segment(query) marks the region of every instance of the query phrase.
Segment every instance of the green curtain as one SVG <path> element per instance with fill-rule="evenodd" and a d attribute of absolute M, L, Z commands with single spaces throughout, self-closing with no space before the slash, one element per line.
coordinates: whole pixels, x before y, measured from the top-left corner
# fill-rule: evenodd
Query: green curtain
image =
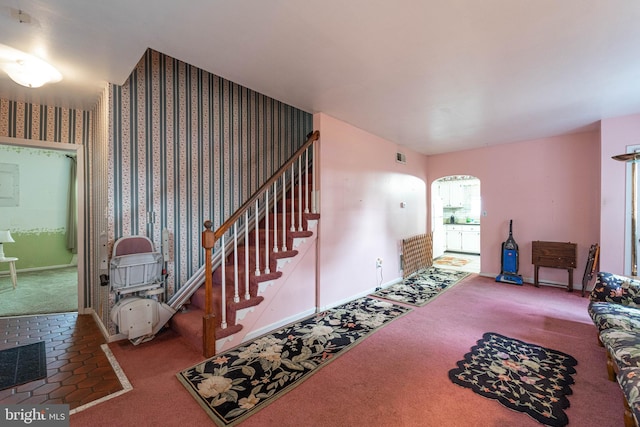
<path fill-rule="evenodd" d="M 77 193 L 77 186 L 76 182 L 77 178 L 76 163 L 76 158 L 66 155 L 71 160 L 70 165 L 69 196 L 68 196 L 67 231 L 67 247 L 73 254 L 77 253 Z"/>

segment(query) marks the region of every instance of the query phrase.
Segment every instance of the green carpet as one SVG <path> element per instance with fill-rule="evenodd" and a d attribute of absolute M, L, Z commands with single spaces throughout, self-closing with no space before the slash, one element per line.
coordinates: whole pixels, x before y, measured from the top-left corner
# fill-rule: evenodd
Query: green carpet
<path fill-rule="evenodd" d="M 18 273 L 17 278 L 17 288 L 13 289 L 10 277 L 6 275 L 0 276 L 0 317 L 26 315 L 71 312 L 78 310 L 78 294 L 77 267 L 66 267 L 55 269 Z"/>
<path fill-rule="evenodd" d="M 177 374 L 178 379 L 219 426 L 234 425 L 270 403 L 297 385 L 351 347 L 357 344 L 379 328 L 393 320 L 411 311 L 411 308 L 399 306 L 388 302 L 365 297 L 305 319 L 218 355 Z"/>
<path fill-rule="evenodd" d="M 457 362 L 458 368 L 448 371 L 451 381 L 485 397 L 498 400 L 501 404 L 513 410 L 526 413 L 533 418 L 543 424 L 556 427 L 566 426 L 569 421 L 563 409 L 569 407 L 569 402 L 566 396 L 572 394 L 570 385 L 574 383 L 571 375 L 576 373 L 574 366 L 578 363 L 573 357 L 564 353 L 493 333 L 485 333 L 482 338 L 461 361 Z"/>
<path fill-rule="evenodd" d="M 415 273 L 415 274 L 399 283 L 392 285 L 387 288 L 375 292 L 372 296 L 418 306 L 423 306 L 442 292 L 459 282 L 470 274 L 469 273 L 451 270 L 433 267 L 429 267 Z"/>

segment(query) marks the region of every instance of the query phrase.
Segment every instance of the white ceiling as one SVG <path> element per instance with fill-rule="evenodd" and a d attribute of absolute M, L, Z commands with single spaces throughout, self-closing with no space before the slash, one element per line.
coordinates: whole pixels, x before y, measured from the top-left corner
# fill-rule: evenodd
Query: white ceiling
<path fill-rule="evenodd" d="M 322 112 L 421 153 L 431 154 L 594 129 L 602 118 L 640 113 L 640 1 L 636 0 L 275 0 L 145 0 L 73 1 L 0 0 L 0 43 L 40 56 L 59 69 L 65 77 L 61 82 L 38 89 L 20 88 L 1 72 L 0 97 L 59 106 L 92 109 L 105 82 L 122 84 L 149 47 L 309 112 Z M 32 16 L 31 24 L 19 23 L 12 15 L 12 10 L 22 10 Z"/>

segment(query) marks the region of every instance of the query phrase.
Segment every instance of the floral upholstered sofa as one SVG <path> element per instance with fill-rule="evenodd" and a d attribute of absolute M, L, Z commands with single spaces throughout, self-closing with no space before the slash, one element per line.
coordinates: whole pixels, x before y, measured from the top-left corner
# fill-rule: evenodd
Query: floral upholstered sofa
<path fill-rule="evenodd" d="M 588 312 L 597 328 L 600 342 L 607 350 L 607 367 L 610 379 L 619 383 L 626 399 L 625 418 L 625 426 L 637 426 L 640 419 L 640 281 L 627 277 L 599 271 L 595 285 L 590 295 L 590 302 L 588 308 Z"/>

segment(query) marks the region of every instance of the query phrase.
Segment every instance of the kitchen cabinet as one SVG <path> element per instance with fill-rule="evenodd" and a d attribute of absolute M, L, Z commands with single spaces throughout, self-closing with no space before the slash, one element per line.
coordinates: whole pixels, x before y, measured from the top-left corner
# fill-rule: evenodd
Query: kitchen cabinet
<path fill-rule="evenodd" d="M 455 251 L 460 252 L 462 248 L 462 244 L 461 231 L 458 230 L 456 226 L 446 226 L 446 251 Z"/>
<path fill-rule="evenodd" d="M 471 253 L 480 253 L 480 232 L 478 227 L 478 231 L 466 230 L 461 233 L 461 251 Z"/>
<path fill-rule="evenodd" d="M 463 207 L 465 200 L 465 193 L 463 185 L 458 182 L 454 181 L 447 181 L 439 184 L 439 195 L 443 203 L 443 207 Z"/>
<path fill-rule="evenodd" d="M 442 202 L 443 207 L 446 207 L 450 205 L 449 187 L 448 182 L 442 182 L 438 184 L 438 194 Z"/>
<path fill-rule="evenodd" d="M 471 253 L 480 253 L 480 225 L 451 225 L 447 224 L 445 228 L 446 232 L 446 250 L 449 251 Z"/>
<path fill-rule="evenodd" d="M 449 198 L 450 206 L 459 207 L 464 206 L 465 198 L 464 187 L 459 183 L 454 181 L 449 183 Z"/>

